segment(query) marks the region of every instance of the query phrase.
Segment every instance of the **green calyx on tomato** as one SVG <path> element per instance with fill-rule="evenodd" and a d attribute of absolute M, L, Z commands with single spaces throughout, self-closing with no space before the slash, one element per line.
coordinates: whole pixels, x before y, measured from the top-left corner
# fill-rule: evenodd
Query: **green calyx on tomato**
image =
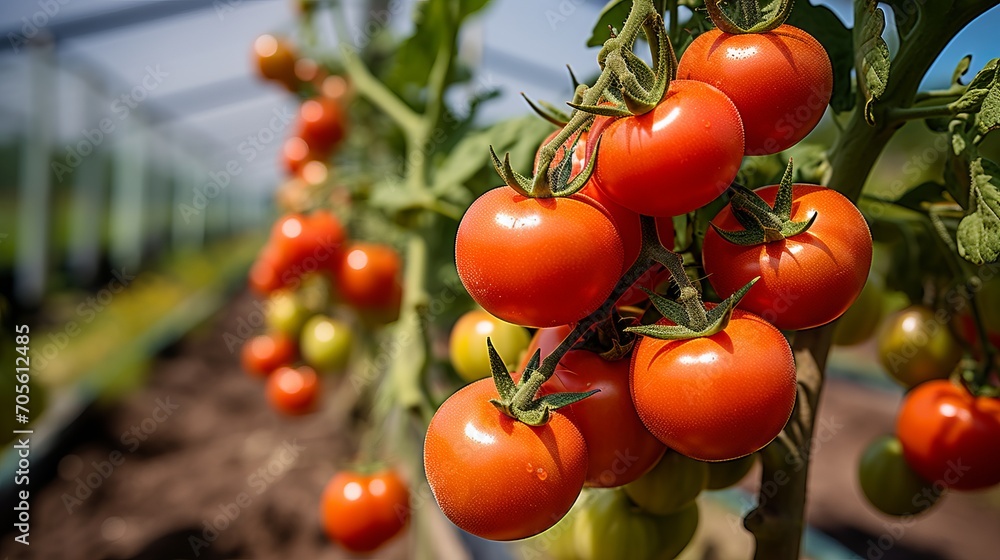
<path fill-rule="evenodd" d="M 536 350 L 529 360 L 518 383 L 515 383 L 504 361 L 493 346 L 491 339 L 487 338 L 493 380 L 500 398 L 489 400 L 495 407 L 508 416 L 531 426 L 540 426 L 548 422 L 551 412 L 580 401 L 598 392 L 597 390 L 580 393 L 572 393 L 568 392 L 547 394 L 536 398 L 534 386 L 530 381 L 533 376 L 540 375 L 541 349 Z"/>
<path fill-rule="evenodd" d="M 682 289 L 678 303 L 644 288 L 656 310 L 673 324 L 657 324 L 629 327 L 624 330 L 643 336 L 663 340 L 681 340 L 702 337 L 708 337 L 724 331 L 728 325 L 733 312 L 740 300 L 759 279 L 755 278 L 717 305 L 711 304 L 709 309 L 704 308 L 696 289 L 689 286 Z M 701 314 L 694 308 L 701 308 Z"/>
<path fill-rule="evenodd" d="M 789 15 L 793 4 L 793 0 L 782 0 L 772 9 L 770 14 L 764 14 L 756 0 L 743 0 L 738 3 L 741 9 L 739 18 L 743 23 L 739 23 L 723 10 L 720 4 L 720 0 L 705 0 L 705 6 L 711 20 L 722 32 L 732 34 L 766 33 L 775 29 L 782 25 Z"/>
<path fill-rule="evenodd" d="M 640 115 L 651 111 L 660 103 L 670 82 L 676 74 L 677 60 L 664 25 L 663 19 L 651 0 L 637 0 L 633 5 L 627 21 L 619 33 L 608 39 L 597 56 L 603 72 L 592 88 L 577 88 L 577 95 L 569 105 L 575 109 L 566 126 L 543 147 L 537 171 L 531 178 L 512 170 L 509 153 L 501 160 L 491 146 L 491 158 L 497 172 L 509 186 L 524 196 L 544 198 L 555 196 L 568 196 L 582 189 L 588 181 L 596 163 L 600 138 L 595 139 L 591 157 L 582 172 L 572 177 L 572 163 L 566 161 L 558 162 L 553 170 L 549 168 L 558 152 L 570 138 L 579 139 L 582 130 L 594 122 L 594 115 L 617 117 Z M 650 45 L 653 62 L 652 68 L 632 51 L 639 33 L 644 33 Z"/>
<path fill-rule="evenodd" d="M 817 219 L 819 213 L 815 213 L 805 221 L 791 221 L 793 197 L 792 178 L 793 162 L 790 157 L 781 181 L 773 206 L 769 205 L 760 195 L 742 185 L 732 184 L 733 193 L 730 203 L 733 215 L 745 229 L 741 231 L 726 231 L 711 223 L 712 228 L 725 240 L 734 244 L 748 246 L 779 241 L 806 232 Z"/>

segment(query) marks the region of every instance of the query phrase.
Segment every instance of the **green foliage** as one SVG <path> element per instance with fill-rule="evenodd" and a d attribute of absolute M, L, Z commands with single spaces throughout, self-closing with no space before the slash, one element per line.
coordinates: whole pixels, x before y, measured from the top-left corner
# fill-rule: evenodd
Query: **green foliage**
<path fill-rule="evenodd" d="M 887 45 L 882 37 L 885 27 L 885 14 L 881 8 L 876 8 L 876 2 L 869 1 L 861 23 L 861 30 L 857 52 L 858 85 L 866 101 L 864 109 L 866 121 L 870 124 L 874 125 L 873 107 L 875 102 L 884 94 L 889 78 L 890 54 Z"/>
<path fill-rule="evenodd" d="M 961 256 L 978 265 L 996 261 L 1000 256 L 1000 175 L 996 174 L 997 166 L 993 165 L 990 173 L 984 170 L 984 163 L 982 159 L 976 159 L 970 166 L 972 181 L 970 196 L 971 210 L 960 222 L 957 234 L 958 250 Z"/>
<path fill-rule="evenodd" d="M 602 46 L 607 39 L 610 38 L 610 31 L 609 26 L 619 30 L 627 17 L 632 5 L 631 0 L 611 0 L 605 6 L 600 13 L 592 31 L 591 36 L 586 43 L 588 47 L 597 47 Z"/>

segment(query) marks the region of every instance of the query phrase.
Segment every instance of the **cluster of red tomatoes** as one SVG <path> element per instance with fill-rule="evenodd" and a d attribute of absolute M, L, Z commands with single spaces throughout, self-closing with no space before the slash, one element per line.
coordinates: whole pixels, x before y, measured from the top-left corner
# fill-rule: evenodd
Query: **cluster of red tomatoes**
<path fill-rule="evenodd" d="M 879 358 L 886 372 L 908 389 L 898 413 L 895 435 L 879 437 L 868 446 L 860 460 L 859 477 L 862 490 L 872 505 L 886 514 L 898 516 L 919 514 L 934 505 L 946 490 L 971 491 L 984 489 L 1000 484 L 1000 400 L 975 394 L 959 382 L 950 380 L 963 357 L 961 337 L 974 354 L 981 351 L 970 313 L 964 307 L 953 314 L 944 309 L 938 312 L 922 305 L 912 305 L 886 318 L 878 332 Z M 1000 336 L 999 304 L 1000 282 L 987 283 L 977 295 L 988 340 L 995 345 Z M 859 309 L 852 321 L 862 331 L 872 332 L 879 322 L 880 288 L 875 288 L 859 299 L 870 299 L 867 311 Z"/>
<path fill-rule="evenodd" d="M 330 209 L 286 213 L 273 224 L 268 240 L 249 272 L 249 285 L 265 299 L 266 331 L 245 341 L 241 355 L 243 369 L 253 376 L 265 378 L 267 402 L 279 413 L 295 416 L 315 412 L 322 395 L 321 376 L 342 373 L 348 367 L 358 325 L 375 326 L 393 322 L 398 317 L 402 294 L 401 277 L 402 262 L 397 251 L 388 245 L 351 240 L 343 223 Z M 287 171 L 298 182 L 291 186 L 317 185 L 327 180 L 327 161 L 346 135 L 346 117 L 340 105 L 346 83 L 340 76 L 324 76 L 314 61 L 298 57 L 291 43 L 266 34 L 253 43 L 256 60 L 262 77 L 281 83 L 291 91 L 318 90 L 319 94 L 306 99 L 301 105 L 295 131 L 282 150 Z M 354 552 L 370 552 L 402 531 L 409 519 L 409 492 L 406 483 L 391 469 L 373 473 L 341 471 L 330 480 L 323 494 L 320 509 L 324 529 L 331 540 Z M 309 196 L 303 188 L 282 189 L 283 207 L 307 207 Z"/>
<path fill-rule="evenodd" d="M 342 104 L 350 97 L 350 84 L 340 75 L 327 73 L 315 60 L 298 55 L 294 46 L 287 39 L 263 34 L 255 40 L 253 47 L 255 63 L 261 76 L 303 97 L 291 135 L 284 141 L 281 154 L 283 166 L 293 179 L 280 194 L 286 206 L 296 207 L 304 203 L 309 193 L 309 187 L 322 183 L 328 178 L 327 160 L 346 137 L 348 119 Z"/>
<path fill-rule="evenodd" d="M 573 523 L 585 527 L 613 509 L 622 521 L 601 523 L 601 539 L 609 531 L 659 531 L 698 523 L 693 499 L 701 490 L 735 483 L 749 470 L 753 454 L 775 438 L 789 419 L 796 397 L 795 363 L 782 330 L 808 329 L 829 323 L 845 312 L 862 290 L 871 264 L 872 244 L 866 221 L 850 201 L 830 188 L 795 184 L 786 221 L 812 223 L 805 232 L 744 244 L 732 243 L 715 230 L 738 231 L 746 223 L 729 204 L 715 217 L 702 245 L 702 264 L 716 294 L 725 298 L 759 277 L 719 333 L 674 341 L 640 336 L 629 351 L 603 354 L 593 349 L 594 329 L 564 355 L 537 395 L 600 392 L 551 413 L 541 426 L 518 421 L 494 405 L 501 395 L 491 379 L 474 381 L 443 402 L 427 429 L 424 453 L 426 477 L 442 511 L 461 529 L 491 540 L 515 540 L 542 533 L 564 517 L 585 487 L 625 489 L 590 491 Z M 657 106 L 647 113 L 616 118 L 597 116 L 590 128 L 560 148 L 552 165 L 572 156 L 573 175 L 583 170 L 600 139 L 591 177 L 581 191 L 566 197 L 531 198 L 506 185 L 489 191 L 473 202 L 458 226 L 455 261 L 464 286 L 485 312 L 459 322 L 451 336 L 454 367 L 468 379 L 490 375 L 484 339 L 489 335 L 502 359 L 513 361 L 514 380 L 525 374 L 528 358 L 537 348 L 543 361 L 581 321 L 591 320 L 642 253 L 641 215 L 655 217 L 659 242 L 673 249 L 673 218 L 699 209 L 729 190 L 745 156 L 777 153 L 799 142 L 820 120 L 832 92 L 831 63 L 820 44 L 803 31 L 784 24 L 768 33 L 735 35 L 714 31 L 699 36 L 680 59 L 678 74 Z M 569 557 L 604 558 L 616 555 L 594 539 Z M 757 189 L 756 196 L 770 207 L 778 208 L 779 185 Z M 666 273 L 654 267 L 643 281 L 648 289 L 664 283 Z M 617 304 L 649 307 L 635 289 Z M 715 468 L 728 473 L 722 482 L 709 483 Z M 524 327 L 538 328 L 526 349 Z"/>

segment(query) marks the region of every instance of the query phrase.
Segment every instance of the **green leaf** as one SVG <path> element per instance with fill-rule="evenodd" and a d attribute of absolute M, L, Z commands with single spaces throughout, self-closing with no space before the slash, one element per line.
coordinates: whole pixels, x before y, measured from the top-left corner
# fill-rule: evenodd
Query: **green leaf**
<path fill-rule="evenodd" d="M 632 0 L 612 0 L 605 5 L 600 13 L 594 26 L 591 36 L 587 42 L 587 47 L 598 47 L 603 45 L 606 40 L 610 38 L 610 33 L 609 26 L 613 27 L 620 30 L 627 17 L 632 6 Z"/>
<path fill-rule="evenodd" d="M 960 84 L 962 78 L 968 71 L 971 65 L 972 55 L 970 54 L 962 58 L 957 65 L 953 73 L 951 83 L 954 85 Z"/>
<path fill-rule="evenodd" d="M 866 101 L 865 106 L 865 118 L 869 124 L 874 125 L 874 119 L 873 108 L 874 104 L 884 93 L 889 76 L 890 64 L 890 55 L 888 47 L 882 36 L 885 28 L 885 15 L 883 10 L 877 7 L 877 3 L 873 0 L 868 0 L 867 8 L 862 21 L 855 25 L 861 25 L 860 37 L 856 52 L 858 75 L 858 83 Z"/>
<path fill-rule="evenodd" d="M 977 128 L 981 136 L 987 133 L 1000 127 L 1000 71 L 994 79 L 993 85 L 983 100 L 977 116 Z"/>
<path fill-rule="evenodd" d="M 957 100 L 951 104 L 956 113 L 973 113 L 980 112 L 991 94 L 996 95 L 996 91 L 1000 88 L 1000 82 L 998 78 L 997 67 L 998 59 L 993 59 L 973 78 L 963 95 Z"/>
<path fill-rule="evenodd" d="M 984 170 L 984 163 L 982 159 L 976 159 L 970 166 L 970 173 L 972 180 L 970 191 L 971 212 L 962 219 L 958 227 L 957 238 L 959 254 L 968 261 L 978 265 L 995 262 L 1000 256 L 1000 187 L 1000 176 L 989 174 Z"/>
<path fill-rule="evenodd" d="M 552 125 L 534 116 L 525 116 L 518 118 L 502 121 L 486 129 L 470 133 L 454 146 L 434 172 L 433 191 L 439 193 L 451 190 L 464 190 L 464 186 L 474 177 L 481 173 L 487 174 L 490 182 L 494 187 L 503 183 L 494 173 L 489 150 L 491 143 L 499 153 L 509 152 L 512 162 L 532 162 L 536 151 L 544 138 L 555 129 Z"/>
<path fill-rule="evenodd" d="M 854 67 L 854 49 L 851 30 L 826 6 L 812 4 L 807 0 L 798 0 L 785 23 L 806 31 L 822 44 L 830 58 L 833 72 L 833 91 L 830 104 L 834 111 L 841 112 L 850 110 L 855 106 L 856 98 L 852 91 L 852 83 L 851 74 Z"/>
<path fill-rule="evenodd" d="M 649 297 L 652 304 L 661 315 L 679 325 L 687 324 L 690 320 L 687 312 L 682 305 L 672 300 L 666 298 L 644 287 L 642 289 Z"/>

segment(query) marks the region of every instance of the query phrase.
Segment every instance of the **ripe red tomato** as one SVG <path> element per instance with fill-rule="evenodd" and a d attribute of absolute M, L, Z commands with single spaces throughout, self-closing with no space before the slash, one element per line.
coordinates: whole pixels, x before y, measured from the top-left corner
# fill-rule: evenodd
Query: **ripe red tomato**
<path fill-rule="evenodd" d="M 284 215 L 273 224 L 270 235 L 269 242 L 283 259 L 280 263 L 287 267 L 298 264 L 311 255 L 313 250 L 312 242 L 307 232 L 308 219 L 303 214 L 294 213 Z"/>
<path fill-rule="evenodd" d="M 286 367 L 279 367 L 268 377 L 266 387 L 266 395 L 269 402 L 276 411 L 289 415 L 300 415 L 312 412 L 318 403 L 320 395 L 320 384 L 316 372 L 308 366 L 302 366 L 298 368 Z"/>
<path fill-rule="evenodd" d="M 794 361 L 788 343 L 779 331 L 758 316 L 736 309 L 726 329 L 712 336 L 676 341 L 642 337 L 633 353 L 630 387 L 637 412 L 649 430 L 667 446 L 687 456 L 705 461 L 719 461 L 739 458 L 761 449 L 777 436 L 790 416 L 796 398 L 796 377 Z M 659 324 L 672 324 L 664 319 Z"/>
<path fill-rule="evenodd" d="M 680 60 L 677 75 L 680 79 L 701 81 L 715 86 L 732 100 L 743 120 L 747 155 L 773 154 L 791 147 L 807 135 L 821 119 L 831 98 L 833 83 L 831 62 L 822 45 L 806 32 L 789 25 L 782 25 L 773 31 L 761 34 L 753 33 L 732 35 L 715 29 L 698 36 L 686 50 Z"/>
<path fill-rule="evenodd" d="M 298 353 L 296 343 L 283 333 L 274 333 L 256 336 L 246 341 L 243 345 L 241 351 L 241 365 L 246 372 L 256 376 L 266 376 L 280 367 L 290 365 L 296 358 Z"/>
<path fill-rule="evenodd" d="M 547 327 L 575 322 L 598 309 L 611 292 L 620 276 L 623 255 L 622 244 L 614 225 L 604 212 L 583 199 L 571 198 L 528 199 L 505 186 L 488 191 L 474 202 L 463 217 L 457 233 L 455 256 L 459 276 L 468 292 L 486 311 L 506 321 L 524 326 Z"/>
<path fill-rule="evenodd" d="M 401 532 L 408 522 L 411 514 L 408 485 L 392 470 L 383 470 L 370 475 L 346 471 L 339 472 L 329 481 L 322 494 L 320 512 L 323 527 L 328 538 L 351 552 L 363 553 L 374 551 Z"/>
<path fill-rule="evenodd" d="M 593 177 L 599 188 L 617 203 L 637 213 L 655 216 L 675 216 L 695 210 L 716 198 L 728 188 L 738 172 L 744 152 L 742 123 L 735 106 L 723 93 L 705 83 L 687 80 L 672 81 L 665 97 L 655 109 L 642 115 L 619 118 L 597 117 L 588 138 L 588 154 L 598 137 L 602 138 Z"/>
<path fill-rule="evenodd" d="M 499 397 L 492 379 L 483 379 L 460 389 L 443 403 L 429 424 L 424 445 L 424 463 L 427 479 L 434 496 L 445 515 L 462 530 L 487 539 L 504 541 L 526 538 L 548 529 L 567 513 L 581 491 L 587 473 L 587 447 L 581 434 L 571 421 L 557 411 L 544 426 L 534 427 L 509 418 L 488 402 Z"/>
<path fill-rule="evenodd" d="M 325 210 L 318 210 L 306 216 L 303 226 L 303 242 L 309 249 L 309 254 L 319 262 L 338 262 L 343 258 L 344 248 L 346 244 L 347 236 L 345 229 L 336 216 Z"/>
<path fill-rule="evenodd" d="M 303 139 L 297 136 L 292 136 L 286 140 L 282 147 L 282 158 L 283 166 L 290 175 L 298 175 L 309 162 L 323 160 L 323 155 L 317 152 Z"/>
<path fill-rule="evenodd" d="M 297 56 L 293 45 L 284 39 L 267 34 L 259 36 L 254 42 L 253 49 L 256 65 L 261 76 L 269 80 L 279 82 L 292 92 L 298 88 L 298 81 L 295 75 L 295 65 Z"/>
<path fill-rule="evenodd" d="M 703 247 L 703 263 L 710 282 L 719 295 L 725 297 L 735 292 L 755 277 L 761 278 L 739 303 L 739 307 L 755 313 L 782 330 L 800 330 L 820 326 L 836 319 L 850 307 L 865 285 L 872 259 L 872 242 L 869 230 L 863 216 L 849 200 L 834 190 L 819 186 L 796 184 L 793 189 L 792 221 L 807 221 L 814 213 L 819 216 L 806 232 L 779 241 L 752 246 L 740 246 L 724 240 L 712 229 L 707 230 Z M 712 222 L 723 230 L 739 230 L 741 226 L 731 212 L 731 206 L 726 206 Z M 755 191 L 769 204 L 773 205 L 779 186 L 768 186 Z"/>
<path fill-rule="evenodd" d="M 286 285 L 282 267 L 282 258 L 274 247 L 267 245 L 262 249 L 260 254 L 253 264 L 249 272 L 248 279 L 250 287 L 257 293 L 261 295 L 267 295 L 282 288 Z"/>
<path fill-rule="evenodd" d="M 338 101 L 325 97 L 318 97 L 305 101 L 300 108 L 299 115 L 298 136 L 305 141 L 312 151 L 322 154 L 327 154 L 342 141 L 346 133 L 346 116 Z"/>
<path fill-rule="evenodd" d="M 398 315 L 402 294 L 401 278 L 402 262 L 397 251 L 390 246 L 372 243 L 356 242 L 348 246 L 343 259 L 335 263 L 335 275 L 339 294 L 346 303 L 361 311 L 369 311 L 388 316 Z"/>
<path fill-rule="evenodd" d="M 648 431 L 635 411 L 628 385 L 629 360 L 606 361 L 592 351 L 572 350 L 561 359 L 553 376 L 542 388 L 541 395 L 556 392 L 586 392 L 596 389 L 600 391 L 584 400 L 562 409 L 578 428 L 587 444 L 588 456 L 587 486 L 607 488 L 625 485 L 639 478 L 657 464 L 666 447 Z M 526 353 L 526 357 L 518 370 L 523 371 L 528 358 L 540 347 L 542 360 L 571 332 L 571 326 L 561 326 L 537 331 Z"/>
<path fill-rule="evenodd" d="M 947 380 L 935 380 L 920 384 L 907 394 L 899 411 L 896 428 L 906 461 L 922 477 L 938 485 L 958 490 L 977 490 L 1000 484 L 1000 398 L 975 397 L 964 388 Z"/>

